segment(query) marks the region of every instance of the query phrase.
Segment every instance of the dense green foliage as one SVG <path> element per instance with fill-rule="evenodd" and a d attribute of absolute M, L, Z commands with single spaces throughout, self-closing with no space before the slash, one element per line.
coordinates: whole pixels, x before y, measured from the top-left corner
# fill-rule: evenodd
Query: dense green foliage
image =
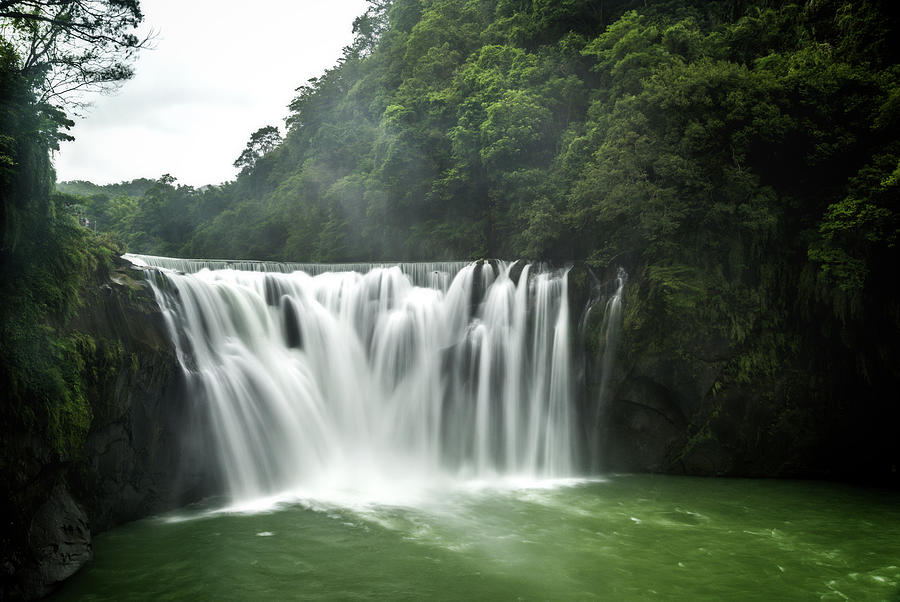
<path fill-rule="evenodd" d="M 56 108 L 37 102 L 28 81 L 15 67 L 15 54 L 9 46 L 0 47 L 2 87 L 0 106 L 4 146 L 2 156 L 3 226 L 0 277 L 0 387 L 4 392 L 4 402 L 0 410 L 5 428 L 1 458 L 3 472 L 18 469 L 5 463 L 22 454 L 10 451 L 10 446 L 32 445 L 26 434 L 39 435 L 62 459 L 77 453 L 90 425 L 91 415 L 82 374 L 98 348 L 89 336 L 64 328 L 80 304 L 80 290 L 90 275 L 112 256 L 114 249 L 93 239 L 50 195 L 53 176 L 48 153 L 60 137 L 59 127 L 68 125 Z"/>
<path fill-rule="evenodd" d="M 70 213 L 77 216 L 82 223 L 91 229 L 112 235 L 114 239 L 125 243 L 132 249 L 150 249 L 159 254 L 177 255 L 183 241 L 202 220 L 209 220 L 222 210 L 223 204 L 217 198 L 216 189 L 210 188 L 203 194 L 191 187 L 176 185 L 174 177 L 166 174 L 158 180 L 138 179 L 128 182 L 101 186 L 87 182 L 66 182 L 57 184 L 55 198 Z"/>
<path fill-rule="evenodd" d="M 102 88 L 128 76 L 127 60 L 140 43 L 128 33 L 140 18 L 137 0 L 66 0 L 43 2 L 5 0 L 0 3 L 0 257 L 0 476 L 5 494 L 0 499 L 5 526 L 0 531 L 3 570 L 0 574 L 0 597 L 21 595 L 15 571 L 29 565 L 28 534 L 30 520 L 55 485 L 64 480 L 68 467 L 81 458 L 93 416 L 92 402 L 99 388 L 108 387 L 122 354 L 122 344 L 78 330 L 75 320 L 79 308 L 100 293 L 97 283 L 123 248 L 80 226 L 63 199 L 51 193 L 55 178 L 49 153 L 70 137 L 65 132 L 72 124 L 63 110 L 78 102 L 66 92 L 81 88 Z"/>
<path fill-rule="evenodd" d="M 771 1 L 521 3 L 399 0 L 392 3 L 377 2 L 356 22 L 357 39 L 332 70 L 300 87 L 287 120 L 289 131 L 282 145 L 272 126 L 256 131 L 235 165 L 243 169 L 237 181 L 203 193 L 175 185 L 162 190 L 165 208 L 181 214 L 181 236 L 171 224 L 144 233 L 159 242 L 134 246 L 137 251 L 302 260 L 401 259 L 522 255 L 606 262 L 625 251 L 685 262 L 702 249 L 710 263 L 740 269 L 761 256 L 780 235 L 791 237 L 820 270 L 822 278 L 848 294 L 865 280 L 865 258 L 893 245 L 897 214 L 887 201 L 896 190 L 897 65 L 890 41 L 897 25 L 884 2 L 817 1 L 803 4 Z M 848 295 L 845 310 L 856 306 Z M 141 228 L 123 228 L 126 236 Z"/>
<path fill-rule="evenodd" d="M 81 180 L 62 182 L 57 182 L 56 187 L 57 192 L 87 198 L 92 200 L 96 197 L 102 197 L 96 200 L 101 204 L 95 207 L 91 205 L 90 210 L 97 212 L 105 211 L 103 204 L 109 203 L 111 198 L 121 196 L 140 198 L 156 181 L 146 178 L 140 178 L 129 182 L 124 182 L 116 184 L 98 185 L 88 181 Z"/>
<path fill-rule="evenodd" d="M 135 29 L 143 18 L 138 0 L 0 0 L 0 29 L 5 43 L 9 43 L 16 51 L 16 71 L 28 80 L 30 89 L 37 101 L 71 108 L 83 106 L 79 92 L 112 90 L 133 75 L 131 63 L 136 52 L 147 45 L 148 39 L 135 36 Z"/>
<path fill-rule="evenodd" d="M 806 423 L 859 402 L 883 413 L 888 389 L 900 376 L 894 354 L 900 327 L 900 308 L 893 287 L 900 219 L 900 76 L 897 17 L 888 0 L 717 0 L 569 0 L 565 2 L 502 0 L 375 0 L 355 24 L 356 38 L 335 67 L 297 89 L 282 143 L 274 126 L 256 132 L 235 164 L 242 171 L 236 181 L 202 190 L 177 185 L 166 175 L 141 197 L 120 197 L 102 218 L 134 251 L 189 256 L 320 261 L 468 258 L 495 256 L 580 260 L 605 270 L 624 264 L 632 273 L 628 323 L 631 357 L 657 353 L 717 367 L 712 395 L 753 384 L 762 403 L 774 403 L 770 420 Z M 707 432 L 705 423 L 696 425 L 693 441 Z"/>

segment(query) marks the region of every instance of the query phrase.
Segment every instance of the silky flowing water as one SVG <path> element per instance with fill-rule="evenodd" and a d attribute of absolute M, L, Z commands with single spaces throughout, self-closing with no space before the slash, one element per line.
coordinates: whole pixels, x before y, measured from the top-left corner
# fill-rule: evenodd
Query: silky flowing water
<path fill-rule="evenodd" d="M 578 401 L 583 386 L 573 325 L 585 311 L 570 307 L 568 270 L 503 262 L 364 265 L 274 264 L 129 256 L 145 269 L 167 322 L 208 449 L 204 457 L 223 482 L 223 496 L 168 515 L 139 521 L 95 538 L 95 560 L 59 592 L 59 599 L 222 599 L 245 600 L 334 599 L 539 599 L 890 599 L 900 592 L 900 507 L 898 495 L 816 483 L 630 476 L 583 479 L 597 462 L 596 428 L 615 359 L 626 275 L 620 271 L 605 295 L 592 291 L 593 311 L 602 311 L 599 399 Z"/>
<path fill-rule="evenodd" d="M 131 260 L 158 268 L 147 273 L 166 317 L 195 404 L 203 409 L 215 442 L 214 457 L 233 500 L 248 500 L 297 488 L 325 490 L 362 489 L 380 498 L 386 492 L 419 488 L 437 479 L 515 477 L 526 478 L 572 477 L 578 473 L 578 439 L 567 270 L 500 262 L 325 266 L 316 264 L 282 264 L 215 262 L 134 256 Z"/>
<path fill-rule="evenodd" d="M 782 481 L 643 476 L 613 476 L 594 482 L 493 483 L 461 483 L 424 493 L 408 505 L 379 505 L 352 498 L 284 500 L 267 508 L 222 511 L 219 502 L 133 523 L 95 538 L 95 560 L 58 593 L 59 600 L 181 599 L 274 600 L 359 599 L 404 600 L 647 600 L 897 600 L 900 593 L 900 495 L 831 484 Z"/>

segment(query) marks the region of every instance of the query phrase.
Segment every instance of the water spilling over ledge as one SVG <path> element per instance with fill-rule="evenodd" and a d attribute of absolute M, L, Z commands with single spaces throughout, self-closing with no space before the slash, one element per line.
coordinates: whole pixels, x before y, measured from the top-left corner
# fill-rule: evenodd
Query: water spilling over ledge
<path fill-rule="evenodd" d="M 397 267 L 414 283 L 420 286 L 432 287 L 443 284 L 446 278 L 451 278 L 472 262 L 461 261 L 431 262 L 395 262 L 331 264 L 241 260 L 189 259 L 127 253 L 124 257 L 137 265 L 149 267 L 156 267 L 184 273 L 194 273 L 203 270 L 219 270 L 228 269 L 240 271 L 290 273 L 300 271 L 312 276 L 333 272 L 356 272 L 364 274 L 375 268 Z"/>
<path fill-rule="evenodd" d="M 573 340 L 566 270 L 503 262 L 324 265 L 187 260 L 129 255 L 134 264 L 162 268 L 148 272 L 196 400 L 206 408 L 216 443 L 215 455 L 232 499 L 241 502 L 293 490 L 329 492 L 352 491 L 381 499 L 447 480 L 541 479 L 573 477 L 579 473 L 581 443 L 572 354 Z"/>

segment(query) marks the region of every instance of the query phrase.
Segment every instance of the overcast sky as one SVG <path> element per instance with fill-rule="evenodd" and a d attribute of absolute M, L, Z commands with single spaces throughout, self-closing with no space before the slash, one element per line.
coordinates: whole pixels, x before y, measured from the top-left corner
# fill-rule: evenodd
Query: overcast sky
<path fill-rule="evenodd" d="M 146 24 L 158 33 L 154 50 L 143 51 L 135 66 L 137 75 L 112 96 L 91 96 L 93 105 L 70 132 L 77 140 L 63 144 L 54 158 L 58 181 L 87 180 L 103 185 L 142 177 L 157 178 L 166 172 L 175 176 L 180 183 L 198 186 L 232 180 L 238 171 L 231 165 L 244 148 L 251 133 L 264 125 L 276 125 L 284 132 L 284 122 L 295 88 L 333 66 L 352 37 L 352 22 L 367 6 L 366 0 L 261 0 L 238 2 L 231 0 L 140 0 Z"/>

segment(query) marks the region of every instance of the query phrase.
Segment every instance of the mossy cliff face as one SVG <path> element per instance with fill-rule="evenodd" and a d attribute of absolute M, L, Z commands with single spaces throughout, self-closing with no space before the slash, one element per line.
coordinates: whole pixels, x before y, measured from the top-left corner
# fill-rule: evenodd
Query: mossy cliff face
<path fill-rule="evenodd" d="M 76 313 L 59 326 L 58 332 L 76 338 L 81 390 L 88 402 L 89 427 L 80 445 L 61 450 L 51 439 L 20 432 L 8 432 L 7 449 L 15 450 L 11 494 L 4 511 L 5 527 L 0 598 L 29 598 L 44 595 L 91 558 L 91 535 L 126 521 L 188 503 L 213 490 L 212 480 L 201 472 L 203 440 L 192 431 L 198 424 L 162 315 L 142 274 L 123 260 L 114 257 L 109 264 L 99 266 L 80 291 L 82 302 Z"/>
<path fill-rule="evenodd" d="M 599 404 L 600 430 L 598 434 L 600 469 L 610 471 L 646 471 L 711 476 L 788 477 L 858 480 L 897 485 L 900 447 L 894 434 L 900 411 L 892 401 L 890 372 L 869 363 L 869 378 L 859 374 L 860 358 L 835 329 L 829 328 L 826 319 L 799 319 L 796 314 L 779 315 L 778 307 L 756 309 L 757 317 L 713 315 L 708 298 L 671 293 L 667 300 L 645 270 L 638 268 L 626 288 L 622 337 L 605 394 L 600 395 L 597 371 L 588 375 L 588 403 Z M 598 339 L 604 336 L 597 324 L 588 324 L 589 363 L 597 363 Z M 751 326 L 739 333 L 735 323 L 743 319 Z"/>
<path fill-rule="evenodd" d="M 94 419 L 84 450 L 84 462 L 73 481 L 73 488 L 90 512 L 93 528 L 102 529 L 196 499 L 210 490 L 210 481 L 202 469 L 207 464 L 200 461 L 204 445 L 197 413 L 187 390 L 163 316 L 142 273 L 120 259 L 118 266 L 95 290 L 96 304 L 85 308 L 79 316 L 79 326 L 101 339 L 118 342 L 121 346 L 121 355 L 98 379 L 93 405 Z"/>

